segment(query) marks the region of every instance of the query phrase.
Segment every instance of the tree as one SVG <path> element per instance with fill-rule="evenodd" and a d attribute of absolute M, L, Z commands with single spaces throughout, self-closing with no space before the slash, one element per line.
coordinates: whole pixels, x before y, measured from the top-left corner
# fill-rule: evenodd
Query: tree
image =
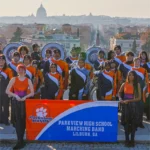
<path fill-rule="evenodd" d="M 19 27 L 17 27 L 16 32 L 15 30 L 14 35 L 10 41 L 11 42 L 20 42 L 21 41 L 21 37 L 23 33 L 21 28 Z"/>
<path fill-rule="evenodd" d="M 146 51 L 146 52 L 150 53 L 150 34 L 149 34 L 147 39 L 144 45 L 142 45 L 142 50 Z"/>
<path fill-rule="evenodd" d="M 136 53 L 136 48 L 137 48 L 136 44 L 136 40 L 134 40 L 133 43 L 131 51 L 134 53 Z"/>

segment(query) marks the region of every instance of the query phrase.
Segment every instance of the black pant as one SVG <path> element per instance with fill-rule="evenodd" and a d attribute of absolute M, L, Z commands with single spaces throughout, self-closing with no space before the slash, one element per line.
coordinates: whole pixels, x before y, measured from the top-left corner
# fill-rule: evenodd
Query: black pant
<path fill-rule="evenodd" d="M 128 124 L 130 123 L 128 123 L 124 125 L 125 135 L 126 141 L 129 141 L 129 136 L 131 133 L 131 141 L 135 142 L 134 141 L 136 128 L 134 123 Z"/>
<path fill-rule="evenodd" d="M 0 94 L 0 122 L 4 123 L 8 123 L 9 111 L 9 99 L 7 95 L 6 94 L 2 94 L 1 96 Z"/>
<path fill-rule="evenodd" d="M 15 111 L 15 119 L 16 123 L 15 125 L 17 136 L 19 142 L 22 142 L 23 140 L 24 135 L 25 131 L 26 119 L 25 102 L 20 102 L 15 99 L 13 100 L 13 104 Z"/>

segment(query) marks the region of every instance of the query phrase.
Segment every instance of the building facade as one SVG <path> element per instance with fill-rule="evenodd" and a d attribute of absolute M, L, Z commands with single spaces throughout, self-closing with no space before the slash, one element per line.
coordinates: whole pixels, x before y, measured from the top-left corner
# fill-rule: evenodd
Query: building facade
<path fill-rule="evenodd" d="M 110 38 L 110 50 L 113 50 L 115 46 L 116 45 L 120 45 L 122 47 L 122 51 L 125 52 L 130 51 L 131 50 L 133 45 L 134 39 L 119 39 L 112 37 L 114 38 Z M 137 49 L 135 50 L 140 51 L 141 50 L 142 42 L 141 40 L 137 39 L 136 42 Z"/>

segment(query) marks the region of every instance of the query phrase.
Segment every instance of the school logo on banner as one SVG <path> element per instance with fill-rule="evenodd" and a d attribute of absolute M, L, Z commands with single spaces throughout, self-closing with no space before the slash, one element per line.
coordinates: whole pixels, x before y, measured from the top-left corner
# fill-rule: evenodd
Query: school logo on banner
<path fill-rule="evenodd" d="M 29 116 L 29 119 L 32 120 L 32 123 L 47 123 L 51 121 L 52 119 L 52 117 L 50 117 L 50 111 L 48 107 L 48 106 L 40 104 L 41 105 L 36 105 L 36 106 L 33 110 L 33 112 L 31 116 Z"/>

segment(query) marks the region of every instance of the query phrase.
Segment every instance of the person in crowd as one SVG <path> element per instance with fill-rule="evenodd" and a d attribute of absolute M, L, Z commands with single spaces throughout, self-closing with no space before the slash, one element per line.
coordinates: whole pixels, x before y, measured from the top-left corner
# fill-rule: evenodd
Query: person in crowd
<path fill-rule="evenodd" d="M 145 110 L 146 115 L 147 119 L 147 121 L 150 121 L 150 75 L 149 77 L 149 81 L 147 89 L 146 97 Z"/>
<path fill-rule="evenodd" d="M 44 72 L 45 65 L 48 60 L 50 62 L 49 65 L 51 62 L 51 58 L 54 56 L 52 56 L 52 52 L 51 48 L 48 48 L 45 53 L 45 58 L 41 61 L 40 66 L 40 70 L 41 68 Z"/>
<path fill-rule="evenodd" d="M 40 99 L 40 88 L 42 85 L 44 81 L 43 72 L 42 74 L 41 70 L 38 69 L 38 64 L 40 63 L 36 60 L 33 60 L 31 64 L 36 70 L 35 77 L 36 77 L 36 81 L 34 85 L 34 92 L 35 90 L 34 94 L 35 92 L 34 98 L 36 99 Z"/>
<path fill-rule="evenodd" d="M 63 80 L 63 84 L 64 90 L 66 90 L 68 86 L 68 82 L 69 72 L 68 64 L 64 61 L 61 59 L 61 52 L 60 50 L 55 48 L 53 52 L 54 52 L 54 55 L 52 59 L 50 59 L 47 61 L 46 62 L 44 70 L 44 73 L 49 73 L 49 69 L 50 63 L 54 63 L 57 64 L 57 70 L 60 74 L 61 76 L 62 74 Z"/>
<path fill-rule="evenodd" d="M 16 76 L 18 75 L 17 70 L 16 70 L 18 65 L 21 64 L 20 60 L 20 56 L 19 51 L 18 53 L 17 51 L 13 53 L 12 61 L 11 62 L 10 61 L 8 65 L 11 70 L 13 71 L 13 75 Z"/>
<path fill-rule="evenodd" d="M 110 50 L 108 53 L 108 55 L 107 60 L 110 61 L 108 60 L 115 61 L 116 65 L 117 68 L 122 62 L 118 59 L 116 58 L 116 54 L 114 50 Z"/>
<path fill-rule="evenodd" d="M 120 65 L 121 63 L 126 61 L 126 58 L 124 53 L 122 53 L 122 50 L 120 45 L 116 45 L 114 48 L 114 50 L 116 54 L 116 62 L 117 60 Z"/>
<path fill-rule="evenodd" d="M 121 86 L 120 90 L 119 91 L 119 100 L 122 105 L 121 118 L 121 123 L 124 127 L 125 133 L 125 146 L 130 147 L 134 147 L 135 145 L 135 133 L 139 125 L 139 120 L 140 116 L 139 115 L 139 111 L 137 105 L 137 101 L 138 103 L 141 99 L 141 87 L 139 83 L 138 84 L 138 79 L 136 74 L 135 71 L 131 71 L 128 73 L 127 80 Z M 129 136 L 131 133 L 131 139 Z"/>
<path fill-rule="evenodd" d="M 100 50 L 98 53 L 98 59 L 94 62 L 94 66 L 95 70 L 102 70 L 103 63 L 106 61 L 105 56 L 106 58 L 105 53 L 103 50 Z"/>
<path fill-rule="evenodd" d="M 84 59 L 85 61 L 85 69 L 87 69 L 89 71 L 90 75 L 90 79 L 94 78 L 93 77 L 93 68 L 90 64 L 86 62 L 87 55 L 86 52 L 81 52 L 79 55 L 79 59 Z"/>
<path fill-rule="evenodd" d="M 20 56 L 19 51 L 18 53 L 17 51 L 13 53 L 12 60 L 13 61 L 9 62 L 8 67 L 11 69 L 13 73 L 13 77 L 19 76 L 18 75 L 17 70 L 17 66 L 22 63 L 20 61 Z M 11 99 L 11 122 L 13 125 L 14 126 L 15 126 L 15 122 L 14 113 L 15 112 L 12 101 L 12 97 Z"/>
<path fill-rule="evenodd" d="M 126 61 L 119 65 L 119 69 L 118 67 L 119 73 L 119 81 L 121 81 L 117 83 L 120 84 L 118 85 L 120 89 L 120 86 L 121 86 L 123 82 L 125 82 L 126 79 L 129 71 L 131 70 L 134 65 L 133 58 L 134 60 L 134 53 L 130 51 L 125 54 L 126 57 Z"/>
<path fill-rule="evenodd" d="M 32 60 L 30 55 L 25 55 L 23 59 L 23 64 L 25 65 L 26 69 L 26 77 L 27 77 L 33 82 L 36 72 L 36 70 L 31 64 L 31 62 Z"/>
<path fill-rule="evenodd" d="M 0 54 L 0 123 L 4 123 L 5 125 L 9 125 L 9 119 L 8 121 L 9 113 L 9 98 L 7 94 L 6 95 L 5 91 L 10 79 L 13 77 L 13 73 L 12 73 L 11 69 L 8 68 L 6 63 L 6 59 L 4 55 L 2 54 Z"/>
<path fill-rule="evenodd" d="M 139 85 L 140 83 L 142 93 L 142 97 L 138 104 L 139 104 L 139 108 L 141 116 L 140 121 L 141 124 L 140 125 L 141 128 L 144 128 L 144 126 L 142 122 L 143 121 L 144 105 L 144 104 L 146 100 L 145 94 L 143 93 L 146 93 L 146 85 L 148 88 L 148 74 L 146 70 L 140 66 L 141 61 L 139 57 L 136 57 L 134 60 L 134 68 L 133 66 L 131 70 L 134 70 L 136 72 L 138 79 Z"/>
<path fill-rule="evenodd" d="M 57 71 L 57 64 L 53 63 L 51 63 L 50 66 L 50 72 L 45 75 L 44 82 L 45 82 L 44 89 L 43 88 L 41 95 L 42 93 L 42 99 L 58 99 L 58 100 L 62 99 L 63 93 L 63 81 L 62 77 Z"/>
<path fill-rule="evenodd" d="M 78 62 L 78 66 L 77 68 L 73 68 L 71 71 L 70 76 L 71 81 L 69 95 L 69 100 L 86 100 L 88 99 L 89 89 L 90 77 L 89 70 L 85 68 L 85 60 L 83 59 L 79 59 Z"/>
<path fill-rule="evenodd" d="M 149 62 L 148 56 L 146 52 L 145 51 L 141 51 L 139 55 L 141 62 L 141 66 L 145 65 L 148 61 Z"/>
<path fill-rule="evenodd" d="M 25 76 L 26 72 L 26 67 L 22 64 L 21 64 L 17 66 L 17 68 L 18 76 L 13 78 L 12 78 L 7 87 L 6 92 L 9 95 L 13 97 L 13 104 L 15 108 L 15 117 L 16 123 L 15 127 L 17 135 L 17 143 L 13 148 L 14 150 L 16 149 L 20 149 L 24 147 L 25 145 L 23 138 L 24 138 L 25 128 L 26 111 L 25 104 L 25 100 L 28 98 L 33 96 L 34 95 L 34 91 L 32 83 L 30 79 L 29 79 Z M 30 93 L 28 93 L 28 88 L 30 89 Z M 11 90 L 13 87 L 13 91 Z"/>
<path fill-rule="evenodd" d="M 0 45 L 0 54 L 3 54 L 3 46 L 1 42 Z"/>
<path fill-rule="evenodd" d="M 20 54 L 20 62 L 23 62 L 24 56 L 28 54 L 29 52 L 29 50 L 27 46 L 23 45 L 19 47 L 18 46 L 18 51 Z"/>
<path fill-rule="evenodd" d="M 97 75 L 98 79 L 98 86 L 97 93 L 98 91 L 97 97 L 98 95 L 97 99 L 100 100 L 106 100 L 110 101 L 111 100 L 115 100 L 116 98 L 116 76 L 114 72 L 112 70 L 111 72 L 111 67 L 110 62 L 106 61 L 104 65 L 104 69 L 103 71 L 98 73 Z"/>
<path fill-rule="evenodd" d="M 33 53 L 32 51 L 31 56 L 32 60 L 38 60 L 36 61 L 40 62 L 41 58 L 39 50 L 39 45 L 38 44 L 34 44 L 32 45 Z"/>
<path fill-rule="evenodd" d="M 72 68 L 77 66 L 78 57 L 77 48 L 75 47 L 73 47 L 70 53 L 71 53 L 71 56 L 67 57 L 65 60 L 69 66 L 69 70 Z"/>

